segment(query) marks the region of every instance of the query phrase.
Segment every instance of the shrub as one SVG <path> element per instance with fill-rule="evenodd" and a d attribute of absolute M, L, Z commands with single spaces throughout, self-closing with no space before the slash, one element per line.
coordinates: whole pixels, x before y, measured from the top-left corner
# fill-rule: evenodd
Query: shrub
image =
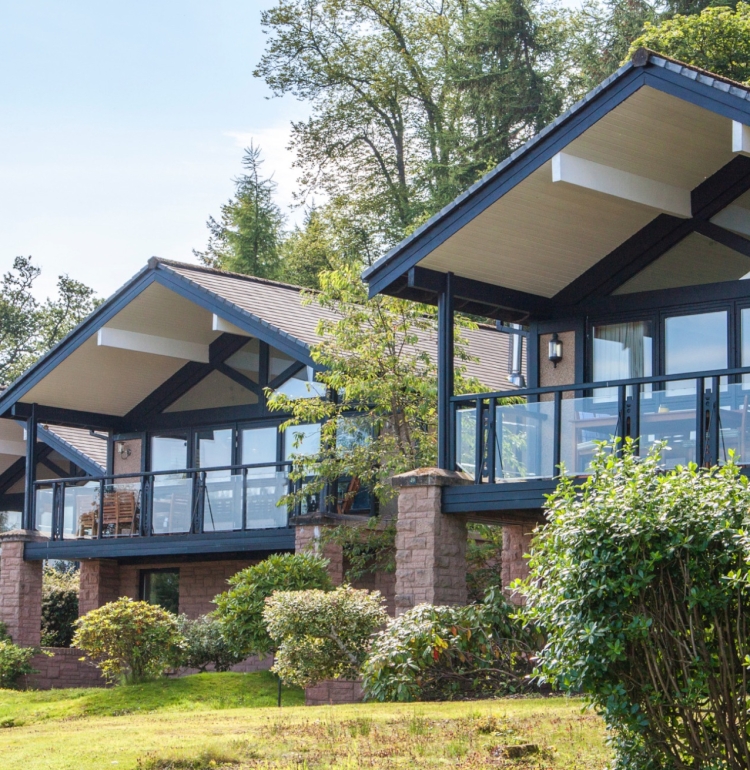
<path fill-rule="evenodd" d="M 177 648 L 181 647 L 182 641 L 175 616 L 158 606 L 123 597 L 88 613 L 77 621 L 73 645 L 87 654 L 96 664 L 109 681 L 121 680 L 130 683 L 136 683 L 160 676 L 175 661 Z"/>
<path fill-rule="evenodd" d="M 513 617 L 515 610 L 503 597 L 499 588 L 490 588 L 483 603 L 460 607 L 419 605 L 392 621 L 387 628 L 374 638 L 371 652 L 362 669 L 364 690 L 368 699 L 383 701 L 448 700 L 459 697 L 486 697 L 519 692 L 529 687 L 528 675 L 531 670 L 531 656 L 540 639 L 533 629 L 525 627 Z"/>
<path fill-rule="evenodd" d="M 312 590 L 289 592 L 277 592 L 267 599 L 263 615 L 269 636 L 277 643 L 276 661 L 272 670 L 286 683 L 306 687 L 327 679 L 356 678 L 367 653 L 372 634 L 387 622 L 388 616 L 383 606 L 384 601 L 379 592 L 371 592 L 344 586 L 331 591 Z"/>
<path fill-rule="evenodd" d="M 178 630 L 183 638 L 183 645 L 179 648 L 175 668 L 195 668 L 202 672 L 206 671 L 208 666 L 213 664 L 215 671 L 221 672 L 228 671 L 231 667 L 244 660 L 244 656 L 238 655 L 234 653 L 222 635 L 220 626 L 217 620 L 208 614 L 192 620 L 183 614 L 177 617 Z"/>
<path fill-rule="evenodd" d="M 79 584 L 79 570 L 68 570 L 45 566 L 43 580 L 42 605 L 42 645 L 52 647 L 70 647 L 75 630 L 75 623 L 78 618 Z"/>
<path fill-rule="evenodd" d="M 549 523 L 536 538 L 531 549 L 530 578 L 522 588 L 528 599 L 527 616 L 546 632 L 548 641 L 540 655 L 539 672 L 544 679 L 567 689 L 582 690 L 605 718 L 614 738 L 618 767 L 645 770 L 688 768 L 747 768 L 750 764 L 750 733 L 748 729 L 748 667 L 750 663 L 750 491 L 747 480 L 733 464 L 707 470 L 692 465 L 661 472 L 658 451 L 640 460 L 627 442 L 620 458 L 601 446 L 592 464 L 592 474 L 580 488 L 566 477 L 549 500 Z"/>
<path fill-rule="evenodd" d="M 0 641 L 0 689 L 7 689 L 16 687 L 21 676 L 36 673 L 30 662 L 32 657 L 39 652 L 36 648 L 21 647 L 14 644 L 6 637 Z"/>
<path fill-rule="evenodd" d="M 230 589 L 215 598 L 217 609 L 214 614 L 219 622 L 222 634 L 234 652 L 244 657 L 272 652 L 274 645 L 266 630 L 263 614 L 266 599 L 275 591 L 293 591 L 309 589 L 331 590 L 332 586 L 327 570 L 328 561 L 311 553 L 275 554 L 256 564 L 241 571 L 229 579 Z"/>

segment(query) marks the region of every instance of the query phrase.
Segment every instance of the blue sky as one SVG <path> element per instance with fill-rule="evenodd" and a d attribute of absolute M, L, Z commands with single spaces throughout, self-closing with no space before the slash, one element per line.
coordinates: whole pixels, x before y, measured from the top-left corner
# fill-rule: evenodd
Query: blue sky
<path fill-rule="evenodd" d="M 265 84 L 251 75 L 266 42 L 260 26 L 260 11 L 273 0 L 155 0 L 118 3 L 71 0 L 53 2 L 6 0 L 0 4 L 0 271 L 5 272 L 17 254 L 31 254 L 44 271 L 37 290 L 41 297 L 51 292 L 60 272 L 92 285 L 100 295 L 107 296 L 143 266 L 151 255 L 192 262 L 192 249 L 206 246 L 205 220 L 232 194 L 231 178 L 239 173 L 242 148 L 254 137 L 264 150 L 267 172 L 275 171 L 281 205 L 290 205 L 296 174 L 286 149 L 290 120 L 304 118 L 308 110 L 293 98 L 271 99 Z"/>

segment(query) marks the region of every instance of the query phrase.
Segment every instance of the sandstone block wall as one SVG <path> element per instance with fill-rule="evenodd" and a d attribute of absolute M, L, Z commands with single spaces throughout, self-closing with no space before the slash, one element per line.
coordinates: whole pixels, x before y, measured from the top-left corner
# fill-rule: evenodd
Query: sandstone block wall
<path fill-rule="evenodd" d="M 362 686 L 360 681 L 344 680 L 327 680 L 315 686 L 306 688 L 305 695 L 305 704 L 309 706 L 332 705 L 348 704 L 361 702 L 363 698 Z"/>
<path fill-rule="evenodd" d="M 41 639 L 41 613 L 43 565 L 41 561 L 23 561 L 24 544 L 30 539 L 21 534 L 15 537 L 10 533 L 2 542 L 0 549 L 0 621 L 4 622 L 14 643 L 29 646 L 39 646 Z"/>
<path fill-rule="evenodd" d="M 533 536 L 533 528 L 528 525 L 505 525 L 503 529 L 502 574 L 502 583 L 510 600 L 516 604 L 523 604 L 524 599 L 514 592 L 507 590 L 508 586 L 517 579 L 525 579 L 529 574 L 528 561 L 523 557 L 529 550 Z"/>
<path fill-rule="evenodd" d="M 39 673 L 24 677 L 23 685 L 28 688 L 45 690 L 67 688 L 96 687 L 102 687 L 107 684 L 99 671 L 90 661 L 80 661 L 83 654 L 80 650 L 73 648 L 43 648 L 54 656 L 37 655 L 32 660 L 32 665 Z"/>

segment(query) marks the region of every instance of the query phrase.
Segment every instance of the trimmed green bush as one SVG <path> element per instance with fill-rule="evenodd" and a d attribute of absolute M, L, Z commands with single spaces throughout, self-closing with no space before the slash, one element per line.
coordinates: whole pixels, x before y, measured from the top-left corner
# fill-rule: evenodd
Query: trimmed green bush
<path fill-rule="evenodd" d="M 236 654 L 245 657 L 270 653 L 276 648 L 267 632 L 263 614 L 266 599 L 275 591 L 296 591 L 310 589 L 331 590 L 333 586 L 327 571 L 328 561 L 311 553 L 292 554 L 275 554 L 256 564 L 241 571 L 229 579 L 230 589 L 215 598 L 217 609 L 214 613 L 219 622 L 222 635 Z"/>
<path fill-rule="evenodd" d="M 658 451 L 640 460 L 628 442 L 619 457 L 610 448 L 601 446 L 591 466 L 592 474 L 581 487 L 564 477 L 548 505 L 549 524 L 536 536 L 531 549 L 530 578 L 521 588 L 528 598 L 526 616 L 544 630 L 548 640 L 539 658 L 539 675 L 564 690 L 583 691 L 608 724 L 617 753 L 617 769 L 680 770 L 687 768 L 746 770 L 750 765 L 750 717 L 748 683 L 750 664 L 750 487 L 734 464 L 708 470 L 692 465 L 663 472 Z"/>
<path fill-rule="evenodd" d="M 386 629 L 374 637 L 370 654 L 362 667 L 364 691 L 368 699 L 382 701 L 419 701 L 490 697 L 520 692 L 530 688 L 531 658 L 540 641 L 538 634 L 515 619 L 515 608 L 505 600 L 499 588 L 489 588 L 483 603 L 466 606 L 445 606 L 419 605 L 392 621 Z"/>
<path fill-rule="evenodd" d="M 75 624 L 78 618 L 79 596 L 79 570 L 63 570 L 45 565 L 43 578 L 42 601 L 42 635 L 41 642 L 43 646 L 54 647 L 70 647 L 75 630 Z"/>
<path fill-rule="evenodd" d="M 273 670 L 285 683 L 306 687 L 327 679 L 353 679 L 358 677 L 360 668 L 367 654 L 373 633 L 387 622 L 388 617 L 381 594 L 344 586 L 331 591 L 312 590 L 289 592 L 277 592 L 267 599 L 264 615 L 268 633 L 277 646 L 276 658 Z"/>
<path fill-rule="evenodd" d="M 20 676 L 36 673 L 30 662 L 33 656 L 39 652 L 36 648 L 21 647 L 12 643 L 7 637 L 0 641 L 0 689 L 11 689 L 17 687 Z"/>
<path fill-rule="evenodd" d="M 218 621 L 210 615 L 204 615 L 192 620 L 185 615 L 180 615 L 177 619 L 178 629 L 183 638 L 183 643 L 179 650 L 175 664 L 175 668 L 186 668 L 197 669 L 204 673 L 211 664 L 216 672 L 225 672 L 243 660 L 245 656 L 235 654 L 224 638 Z"/>
<path fill-rule="evenodd" d="M 183 643 L 176 617 L 159 606 L 123 597 L 88 613 L 77 621 L 72 645 L 88 654 L 108 680 L 136 683 L 158 677 L 172 666 Z"/>

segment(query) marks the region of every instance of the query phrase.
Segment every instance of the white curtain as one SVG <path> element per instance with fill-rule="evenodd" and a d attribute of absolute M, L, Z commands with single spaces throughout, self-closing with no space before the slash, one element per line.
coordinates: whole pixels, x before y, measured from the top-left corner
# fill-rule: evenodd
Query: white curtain
<path fill-rule="evenodd" d="M 595 327 L 593 335 L 593 380 L 598 381 L 650 376 L 652 372 L 652 344 L 650 323 L 645 321 L 636 321 Z"/>

